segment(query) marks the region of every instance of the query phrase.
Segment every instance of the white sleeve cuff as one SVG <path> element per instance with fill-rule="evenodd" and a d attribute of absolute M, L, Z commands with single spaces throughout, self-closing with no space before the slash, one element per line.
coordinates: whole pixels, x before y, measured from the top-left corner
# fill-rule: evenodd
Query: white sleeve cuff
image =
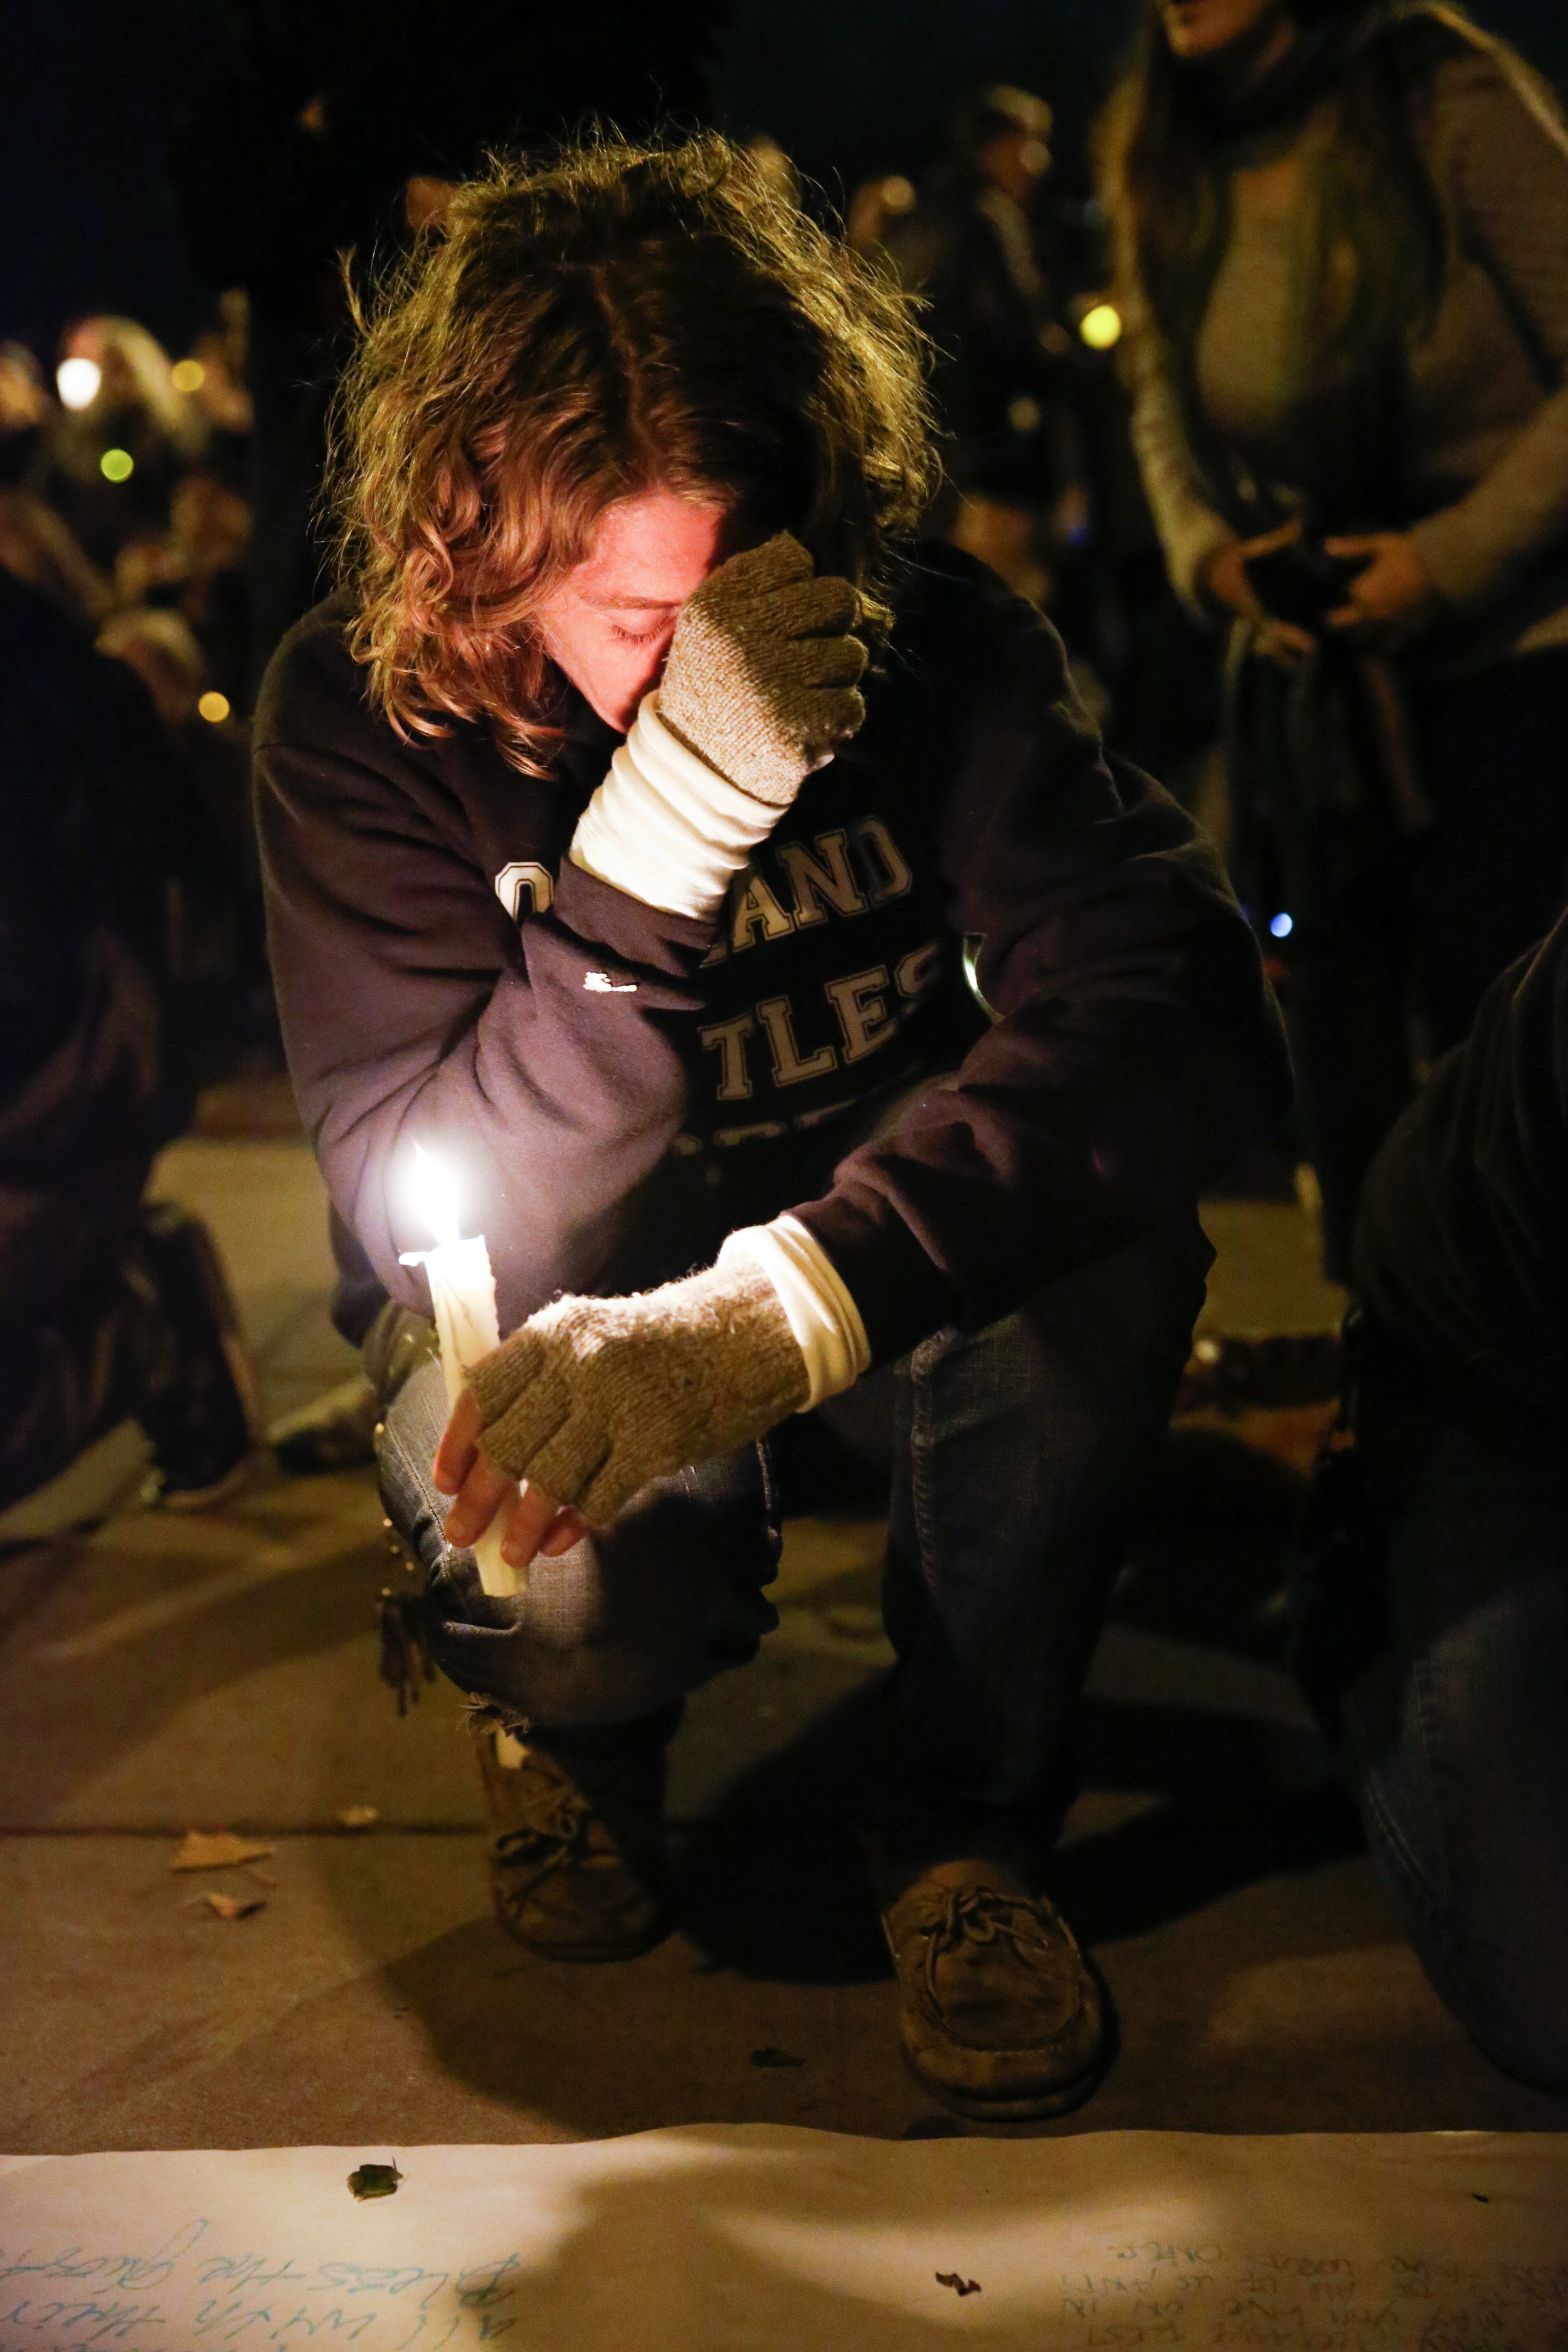
<path fill-rule="evenodd" d="M 645 905 L 681 916 L 710 919 L 722 905 L 731 879 L 778 821 L 781 811 L 734 786 L 678 739 L 658 716 L 656 693 L 645 696 L 632 729 L 580 819 L 568 854 L 572 862 Z"/>
<path fill-rule="evenodd" d="M 870 1366 L 871 1351 L 860 1313 L 837 1269 L 810 1231 L 786 1213 L 764 1226 L 740 1229 L 727 1237 L 717 1256 L 721 1267 L 731 1255 L 745 1255 L 764 1273 L 774 1288 L 806 1364 L 810 1387 L 804 1412 L 848 1389 Z"/>

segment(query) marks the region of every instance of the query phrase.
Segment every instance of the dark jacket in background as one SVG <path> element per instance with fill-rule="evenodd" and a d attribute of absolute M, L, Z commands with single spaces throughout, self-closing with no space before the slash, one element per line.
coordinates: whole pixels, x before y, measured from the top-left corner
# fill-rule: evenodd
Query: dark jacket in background
<path fill-rule="evenodd" d="M 1568 1445 L 1568 919 L 1566 915 L 1535 950 L 1500 976 L 1482 999 L 1468 1041 L 1440 1062 L 1424 1091 L 1390 1134 L 1368 1176 L 1356 1235 L 1354 1286 L 1377 1334 L 1395 1349 L 1436 1409 L 1545 1448 L 1560 1463 Z"/>

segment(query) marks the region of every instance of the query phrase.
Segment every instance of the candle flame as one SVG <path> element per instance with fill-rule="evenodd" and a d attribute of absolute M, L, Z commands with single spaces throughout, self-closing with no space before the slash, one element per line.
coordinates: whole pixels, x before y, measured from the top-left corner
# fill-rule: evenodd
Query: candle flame
<path fill-rule="evenodd" d="M 413 1147 L 415 1160 L 413 1175 L 414 1198 L 419 1215 L 432 1232 L 439 1247 L 457 1244 L 461 1239 L 458 1195 L 449 1170 L 444 1162 L 416 1141 Z"/>

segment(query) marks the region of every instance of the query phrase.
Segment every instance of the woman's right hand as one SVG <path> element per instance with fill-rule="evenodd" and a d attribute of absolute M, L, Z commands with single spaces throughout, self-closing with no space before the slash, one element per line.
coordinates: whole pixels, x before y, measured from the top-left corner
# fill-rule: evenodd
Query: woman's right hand
<path fill-rule="evenodd" d="M 868 661 L 866 646 L 854 633 L 861 615 L 860 599 L 847 579 L 816 576 L 810 553 L 785 531 L 761 546 L 730 558 L 690 596 L 679 614 L 658 691 L 658 713 L 680 739 L 730 782 L 781 811 L 792 802 L 801 782 L 858 730 L 866 713 L 858 684 Z"/>
<path fill-rule="evenodd" d="M 1222 544 L 1205 560 L 1198 573 L 1198 586 L 1205 598 L 1218 611 L 1237 615 L 1253 625 L 1257 651 L 1288 668 L 1297 668 L 1317 650 L 1317 639 L 1307 629 L 1268 614 L 1247 578 L 1245 568 L 1248 560 L 1292 543 L 1300 537 L 1300 522 L 1294 519 L 1268 534 Z"/>

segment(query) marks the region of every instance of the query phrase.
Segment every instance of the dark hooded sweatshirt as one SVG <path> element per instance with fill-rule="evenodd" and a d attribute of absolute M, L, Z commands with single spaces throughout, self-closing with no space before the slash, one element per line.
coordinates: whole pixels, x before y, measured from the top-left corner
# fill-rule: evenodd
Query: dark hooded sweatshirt
<path fill-rule="evenodd" d="M 968 559 L 931 548 L 912 572 L 872 677 L 860 734 L 806 783 L 710 922 L 655 911 L 568 862 L 573 830 L 620 739 L 571 693 L 548 775 L 517 773 L 478 725 L 404 742 L 374 710 L 344 643 L 344 607 L 322 605 L 287 637 L 269 668 L 256 722 L 258 806 L 274 969 L 292 1079 L 332 1197 L 392 1295 L 428 1312 L 422 1274 L 399 1266 L 399 1252 L 429 1245 L 403 1185 L 413 1139 L 438 1149 L 461 1175 L 466 1229 L 487 1236 L 505 1331 L 558 1292 L 638 1288 L 709 1257 L 726 1231 L 793 1208 L 839 1269 L 882 1361 L 949 1323 L 976 1328 L 1013 1310 L 1041 1285 L 1181 1214 L 1279 1111 L 1289 1088 L 1281 1032 L 1254 940 L 1207 843 L 1157 784 L 1102 753 L 1049 625 Z M 899 1108 L 889 1129 L 854 1146 L 882 1100 Z"/>

